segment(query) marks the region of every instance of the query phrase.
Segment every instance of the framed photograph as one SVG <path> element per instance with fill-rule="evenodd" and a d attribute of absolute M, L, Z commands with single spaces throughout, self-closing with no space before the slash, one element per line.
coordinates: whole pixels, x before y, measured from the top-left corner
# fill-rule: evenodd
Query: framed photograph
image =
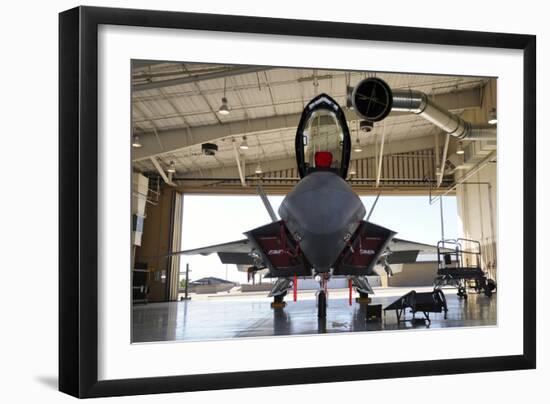
<path fill-rule="evenodd" d="M 79 398 L 528 369 L 536 367 L 535 158 L 536 133 L 535 36 L 527 35 L 159 11 L 79 7 L 59 14 L 60 146 L 59 390 Z"/>

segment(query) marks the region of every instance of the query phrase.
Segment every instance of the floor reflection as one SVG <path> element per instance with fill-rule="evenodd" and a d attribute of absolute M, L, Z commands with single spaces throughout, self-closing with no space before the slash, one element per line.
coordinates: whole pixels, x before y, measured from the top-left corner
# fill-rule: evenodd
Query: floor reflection
<path fill-rule="evenodd" d="M 290 315 L 286 312 L 284 308 L 273 308 L 273 335 L 291 335 L 291 320 Z"/>
<path fill-rule="evenodd" d="M 417 329 L 470 326 L 496 325 L 496 294 L 491 299 L 481 295 L 470 295 L 467 300 L 458 299 L 453 292 L 446 294 L 449 310 L 447 321 L 443 319 L 443 314 L 430 314 L 431 324 L 427 325 L 418 312 L 418 322 L 407 321 L 398 323 L 395 312 L 389 311 L 382 315 L 381 321 L 367 321 L 365 306 L 355 303 L 349 307 L 347 299 L 330 299 L 326 319 L 318 319 L 315 299 L 299 300 L 295 302 L 289 301 L 285 308 L 271 309 L 269 299 L 255 300 L 241 300 L 237 299 L 220 301 L 193 300 L 168 303 L 153 303 L 145 305 L 136 305 L 133 309 L 133 323 L 132 342 L 170 341 L 177 340 L 210 340 L 240 337 L 249 337 L 375 331 L 406 329 Z M 384 307 L 394 301 L 397 297 L 374 297 L 372 304 L 380 304 Z M 410 320 L 413 316 L 408 312 L 404 318 Z"/>

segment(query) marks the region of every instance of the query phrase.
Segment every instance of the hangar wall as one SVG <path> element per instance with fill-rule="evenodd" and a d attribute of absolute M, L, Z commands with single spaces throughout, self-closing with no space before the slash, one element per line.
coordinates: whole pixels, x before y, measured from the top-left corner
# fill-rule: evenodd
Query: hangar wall
<path fill-rule="evenodd" d="M 159 302 L 173 300 L 177 300 L 177 293 L 179 273 L 179 259 L 162 257 L 171 251 L 176 251 L 180 249 L 180 245 L 182 197 L 175 189 L 166 186 L 161 188 L 158 198 L 154 203 L 148 204 L 145 212 L 146 216 L 143 227 L 144 228 L 141 245 L 136 248 L 135 262 L 146 262 L 149 273 L 149 287 L 148 302 Z"/>
<path fill-rule="evenodd" d="M 404 264 L 403 263 L 401 272 L 396 273 L 391 277 L 388 278 L 387 283 L 389 287 L 408 287 L 429 286 L 433 286 L 434 279 L 437 275 L 437 262 L 431 261 L 429 262 L 424 262 Z"/>
<path fill-rule="evenodd" d="M 457 204 L 459 216 L 462 223 L 462 234 L 464 238 L 476 240 L 480 241 L 481 245 L 482 261 L 482 268 L 488 271 L 491 278 L 496 279 L 497 251 L 496 242 L 498 238 L 498 231 L 496 219 L 496 197 L 497 169 L 496 164 L 490 163 L 475 174 L 467 181 L 457 187 Z"/>
<path fill-rule="evenodd" d="M 482 268 L 487 271 L 492 279 L 497 280 L 497 241 L 498 237 L 497 216 L 497 157 L 496 152 L 497 146 L 496 142 L 484 141 L 480 142 L 473 142 L 465 146 L 464 163 L 471 163 L 469 168 L 456 171 L 455 180 L 460 184 L 456 188 L 458 214 L 462 223 L 462 237 L 469 239 L 477 240 L 481 243 L 482 263 Z M 484 88 L 482 94 L 482 104 L 480 109 L 469 113 L 476 113 L 475 119 L 487 122 L 490 109 L 496 108 L 496 98 L 497 82 L 493 78 Z"/>

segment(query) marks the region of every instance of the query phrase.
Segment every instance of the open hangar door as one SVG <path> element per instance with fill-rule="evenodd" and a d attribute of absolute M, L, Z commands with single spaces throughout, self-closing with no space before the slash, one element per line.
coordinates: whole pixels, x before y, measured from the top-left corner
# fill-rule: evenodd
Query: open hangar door
<path fill-rule="evenodd" d="M 134 227 L 132 233 L 133 253 L 132 283 L 134 303 L 173 301 L 178 300 L 179 272 L 179 256 L 168 256 L 171 252 L 181 250 L 181 223 L 183 204 L 183 195 L 172 187 L 162 184 L 160 178 L 155 176 L 147 177 L 139 173 L 133 173 L 133 181 L 135 185 L 133 195 L 133 219 Z"/>

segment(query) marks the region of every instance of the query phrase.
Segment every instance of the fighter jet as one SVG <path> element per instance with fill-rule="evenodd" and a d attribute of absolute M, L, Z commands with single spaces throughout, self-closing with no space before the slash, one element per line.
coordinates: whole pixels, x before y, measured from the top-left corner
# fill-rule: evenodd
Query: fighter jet
<path fill-rule="evenodd" d="M 366 298 L 374 292 L 366 276 L 377 275 L 374 267 L 383 268 L 392 276 L 392 264 L 415 262 L 420 252 L 436 252 L 436 247 L 395 238 L 396 232 L 368 221 L 365 207 L 358 196 L 346 181 L 350 159 L 351 143 L 349 131 L 343 110 L 336 101 L 326 94 L 320 94 L 311 100 L 303 110 L 295 138 L 296 159 L 300 180 L 283 200 L 278 211 L 280 220 L 275 214 L 265 194 L 260 194 L 273 222 L 245 232 L 246 239 L 200 248 L 176 252 L 169 255 L 185 255 L 217 253 L 222 263 L 248 267 L 249 273 L 263 272 L 265 277 L 277 278 L 269 294 L 273 299 L 272 306 L 280 308 L 288 291 L 295 286 L 298 278 L 312 277 L 320 282 L 317 297 L 318 317 L 326 318 L 327 298 L 327 283 L 331 277 L 347 277 L 351 287 L 355 288 L 361 298 Z"/>

